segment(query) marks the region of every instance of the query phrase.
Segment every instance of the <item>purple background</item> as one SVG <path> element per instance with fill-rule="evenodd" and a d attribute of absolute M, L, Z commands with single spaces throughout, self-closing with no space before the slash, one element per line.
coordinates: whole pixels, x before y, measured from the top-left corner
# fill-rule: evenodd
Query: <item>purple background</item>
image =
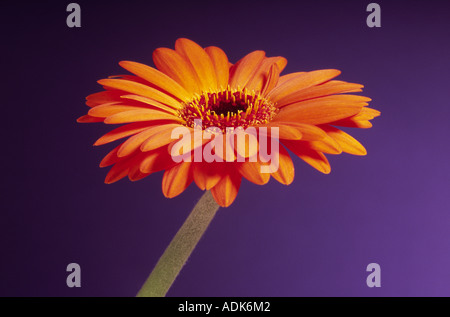
<path fill-rule="evenodd" d="M 368 1 L 258 1 L 185 1 L 181 4 L 165 1 L 111 1 L 105 2 L 77 1 L 82 7 L 82 28 L 71 29 L 66 26 L 66 6 L 70 1 L 1 4 L 2 60 L 2 178 L 0 296 L 134 296 L 202 192 L 193 185 L 176 199 L 165 199 L 161 192 L 161 172 L 136 183 L 124 180 L 109 186 L 103 183 L 107 170 L 98 168 L 99 161 L 113 146 L 92 147 L 93 142 L 112 127 L 99 124 L 76 124 L 75 119 L 87 112 L 83 97 L 100 89 L 95 80 L 123 72 L 117 64 L 120 60 L 132 60 L 152 65 L 151 54 L 156 47 L 172 47 L 177 37 L 188 37 L 203 46 L 215 45 L 224 49 L 233 63 L 252 50 L 263 49 L 269 56 L 284 55 L 289 61 L 284 73 L 338 67 L 343 73 L 338 79 L 365 84 L 364 95 L 372 97 L 372 107 L 382 112 L 371 130 L 348 129 L 367 147 L 368 155 L 364 157 L 347 155 L 329 156 L 333 173 L 324 175 L 295 158 L 296 175 L 294 183 L 286 188 L 272 179 L 265 187 L 243 181 L 237 200 L 228 209 L 221 209 L 170 291 L 168 296 L 450 296 L 450 254 L 449 141 L 450 4 L 445 1 L 378 1 L 382 10 L 382 28 L 367 28 L 366 23 Z M 80 263 L 82 271 L 82 288 L 66 287 L 66 265 L 72 262 Z M 366 266 L 373 261 L 381 265 L 382 288 L 368 288 Z"/>

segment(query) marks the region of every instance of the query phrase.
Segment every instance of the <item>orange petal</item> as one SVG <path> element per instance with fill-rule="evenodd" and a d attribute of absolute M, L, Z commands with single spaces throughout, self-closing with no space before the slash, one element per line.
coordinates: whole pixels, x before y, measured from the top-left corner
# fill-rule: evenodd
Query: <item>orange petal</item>
<path fill-rule="evenodd" d="M 270 179 L 270 174 L 261 172 L 261 166 L 264 165 L 268 165 L 267 163 L 263 163 L 259 160 L 255 162 L 246 161 L 239 165 L 239 171 L 241 175 L 251 182 L 256 184 L 259 185 L 263 185 L 267 183 Z"/>
<path fill-rule="evenodd" d="M 123 178 L 127 176 L 129 168 L 129 167 L 124 168 L 120 168 L 120 165 L 116 164 L 110 169 L 110 170 L 105 178 L 105 183 L 107 184 L 111 184 L 118 181 Z"/>
<path fill-rule="evenodd" d="M 239 190 L 241 182 L 241 175 L 235 171 L 232 170 L 232 168 L 228 168 L 229 170 L 221 179 L 211 190 L 212 195 L 218 204 L 223 207 L 229 207 L 235 199 Z M 222 163 L 225 164 L 231 164 L 229 163 Z"/>
<path fill-rule="evenodd" d="M 145 152 L 153 150 L 161 147 L 165 145 L 167 145 L 177 139 L 172 138 L 172 133 L 173 129 L 181 126 L 182 125 L 170 124 L 168 125 L 161 126 L 161 128 L 157 132 L 151 135 L 142 143 L 140 147 L 141 151 Z"/>
<path fill-rule="evenodd" d="M 342 151 L 350 154 L 363 156 L 367 154 L 367 152 L 363 145 L 351 136 L 343 131 L 331 126 L 321 126 L 322 129 L 339 144 L 342 149 Z"/>
<path fill-rule="evenodd" d="M 98 81 L 98 83 L 104 86 L 116 89 L 150 98 L 167 105 L 171 106 L 175 108 L 179 108 L 181 104 L 177 100 L 170 96 L 165 93 L 151 87 L 143 84 L 131 81 L 122 79 L 103 79 Z"/>
<path fill-rule="evenodd" d="M 296 76 L 294 76 L 280 85 L 279 85 L 274 89 L 267 95 L 273 102 L 277 102 L 283 98 L 291 94 L 303 89 L 318 85 L 331 79 L 337 76 L 341 73 L 339 70 L 331 69 L 324 70 L 313 71 L 305 73 L 301 73 Z"/>
<path fill-rule="evenodd" d="M 108 124 L 115 124 L 135 122 L 145 121 L 162 120 L 168 120 L 178 122 L 183 122 L 179 117 L 157 110 L 149 109 L 143 109 L 141 110 L 137 110 L 127 111 L 115 114 L 106 118 L 104 122 Z"/>
<path fill-rule="evenodd" d="M 272 132 L 274 128 L 279 130 L 278 131 L 278 136 L 276 136 L 280 139 L 293 140 L 298 140 L 302 139 L 302 134 L 298 128 L 288 123 L 273 122 L 273 123 L 264 124 L 258 126 L 258 131 L 260 136 L 265 137 L 271 136 L 273 134 Z M 267 130 L 266 130 L 260 128 L 265 128 L 263 127 L 267 127 Z"/>
<path fill-rule="evenodd" d="M 258 140 L 256 128 L 253 132 L 248 129 L 246 130 L 240 129 L 236 129 L 234 132 L 235 135 L 233 136 L 234 140 L 234 148 L 238 157 L 245 158 L 252 157 L 258 153 Z"/>
<path fill-rule="evenodd" d="M 149 82 L 137 76 L 131 75 L 115 75 L 111 76 L 108 76 L 108 79 L 121 79 L 141 84 L 147 86 L 149 86 Z M 110 87 L 109 88 L 115 89 L 117 88 Z"/>
<path fill-rule="evenodd" d="M 103 122 L 104 120 L 104 118 L 101 118 L 93 117 L 89 115 L 84 115 L 80 117 L 77 120 L 78 123 L 86 123 Z"/>
<path fill-rule="evenodd" d="M 370 120 L 380 115 L 380 112 L 374 109 L 366 107 L 363 107 L 359 113 L 349 118 L 346 118 L 332 122 L 330 122 L 330 124 L 339 126 L 348 127 L 365 128 L 369 128 L 373 126 L 369 120 Z"/>
<path fill-rule="evenodd" d="M 172 167 L 176 164 L 172 159 L 168 152 L 167 147 L 162 147 L 152 151 L 143 153 L 144 157 L 140 163 L 140 171 L 143 173 L 148 173 L 148 174 L 156 172 L 167 169 Z"/>
<path fill-rule="evenodd" d="M 294 154 L 298 156 L 307 163 L 321 172 L 325 174 L 329 174 L 331 170 L 330 164 L 324 154 L 312 149 L 308 146 L 307 142 L 299 141 L 287 141 L 282 143 L 287 146 Z"/>
<path fill-rule="evenodd" d="M 282 57 L 271 57 L 269 58 L 264 58 L 260 65 L 256 68 L 254 73 L 251 79 L 247 83 L 245 87 L 250 90 L 258 91 L 262 92 L 265 91 L 269 92 L 273 88 L 275 87 L 278 81 L 279 73 L 283 70 L 287 63 L 286 59 Z M 269 90 L 268 83 L 272 86 Z M 263 92 L 262 95 L 266 95 Z M 270 77 L 270 81 L 268 80 Z"/>
<path fill-rule="evenodd" d="M 233 141 L 234 135 L 231 133 L 224 133 L 221 138 L 216 136 L 215 138 L 216 140 L 215 153 L 224 160 L 224 161 L 229 162 L 235 161 L 237 157 L 236 156 L 233 146 Z"/>
<path fill-rule="evenodd" d="M 129 161 L 131 160 L 128 158 L 120 161 L 119 161 L 112 166 L 105 178 L 105 183 L 110 184 L 116 182 L 121 179 L 127 176 L 128 172 L 130 168 Z"/>
<path fill-rule="evenodd" d="M 350 117 L 360 112 L 365 102 L 365 97 L 352 95 L 333 95 L 314 99 L 298 102 L 282 108 L 273 121 L 282 121 L 315 124 L 323 124 L 339 120 Z"/>
<path fill-rule="evenodd" d="M 302 134 L 298 128 L 290 125 L 286 125 L 280 124 L 281 125 L 277 125 L 279 129 L 279 138 L 281 139 L 294 140 L 298 140 L 302 139 Z"/>
<path fill-rule="evenodd" d="M 86 104 L 90 107 L 96 106 L 101 104 L 108 103 L 120 100 L 120 96 L 124 93 L 120 91 L 102 91 L 90 95 L 86 97 Z"/>
<path fill-rule="evenodd" d="M 150 83 L 156 86 L 156 88 L 164 91 L 170 94 L 178 99 L 182 101 L 189 99 L 192 97 L 188 92 L 175 81 L 170 77 L 154 68 L 150 67 L 146 65 L 130 61 L 121 61 L 119 65 L 138 76 L 144 79 Z"/>
<path fill-rule="evenodd" d="M 279 165 L 278 170 L 270 174 L 277 180 L 277 181 L 285 185 L 288 185 L 292 183 L 294 179 L 295 172 L 293 163 L 288 152 L 287 151 L 284 147 L 285 146 L 280 145 L 279 148 Z"/>
<path fill-rule="evenodd" d="M 152 125 L 147 122 L 143 122 L 145 123 L 135 123 L 127 124 L 123 126 L 117 128 L 107 133 L 98 139 L 94 144 L 96 146 L 106 144 L 117 140 L 122 138 L 136 134 L 145 130 L 151 127 Z"/>
<path fill-rule="evenodd" d="M 277 64 L 274 64 L 270 69 L 267 78 L 264 83 L 261 93 L 264 96 L 274 89 L 278 82 L 279 78 L 279 70 Z"/>
<path fill-rule="evenodd" d="M 260 64 L 263 60 L 265 56 L 265 51 L 255 51 L 250 53 L 237 62 L 230 70 L 230 83 L 231 88 L 244 88 L 248 81 L 250 80 Z"/>
<path fill-rule="evenodd" d="M 229 72 L 228 59 L 226 54 L 218 47 L 211 46 L 206 48 L 205 49 L 206 53 L 208 54 L 212 62 L 215 71 L 217 82 L 217 87 L 220 89 L 224 89 L 228 86 Z"/>
<path fill-rule="evenodd" d="M 196 162 L 193 166 L 193 176 L 194 180 L 198 187 L 202 190 L 209 190 L 215 186 L 221 179 L 221 175 L 218 169 L 218 164 L 214 162 L 209 163 L 205 162 Z"/>
<path fill-rule="evenodd" d="M 290 73 L 282 76 L 281 75 L 279 79 L 276 87 L 282 86 L 283 85 L 288 81 L 301 75 L 301 74 L 305 74 L 308 72 L 293 72 L 295 73 Z"/>
<path fill-rule="evenodd" d="M 121 144 L 117 146 L 106 155 L 102 160 L 99 165 L 101 167 L 106 167 L 111 165 L 114 164 L 120 160 L 121 159 L 117 156 L 117 152 L 121 145 Z"/>
<path fill-rule="evenodd" d="M 95 117 L 105 118 L 116 114 L 119 113 L 127 111 L 138 110 L 146 109 L 145 107 L 141 107 L 131 106 L 120 104 L 116 102 L 112 103 L 109 103 L 96 106 L 92 107 L 88 112 L 89 115 Z"/>
<path fill-rule="evenodd" d="M 203 91 L 207 91 L 212 89 L 215 90 L 217 89 L 217 81 L 214 67 L 211 60 L 208 55 L 203 48 L 194 42 L 188 39 L 181 38 L 176 41 L 175 46 L 175 50 L 189 62 L 192 66 L 197 76 L 200 87 Z"/>
<path fill-rule="evenodd" d="M 337 94 L 362 91 L 363 85 L 334 80 L 323 83 L 323 84 L 294 92 L 278 100 L 277 105 L 280 108 L 286 105 L 296 102 L 304 100 L 316 98 L 330 95 Z"/>
<path fill-rule="evenodd" d="M 180 139 L 175 140 L 168 145 L 168 149 L 169 153 L 173 154 L 174 159 L 179 160 L 184 159 L 190 156 L 194 155 L 194 160 L 196 160 L 195 156 L 199 153 L 203 156 L 203 146 L 211 141 L 211 138 L 204 137 L 205 133 L 201 130 L 197 129 L 189 128 L 188 127 L 189 131 L 183 135 L 180 135 Z M 174 145 L 177 148 L 173 149 Z"/>
<path fill-rule="evenodd" d="M 367 120 L 363 120 L 359 121 L 360 120 L 355 120 L 352 118 L 347 118 L 349 119 L 338 120 L 340 121 L 331 122 L 330 124 L 343 127 L 360 128 L 367 129 L 365 128 L 370 128 L 373 126 L 371 122 Z"/>
<path fill-rule="evenodd" d="M 180 164 L 176 165 L 169 169 L 165 171 L 163 176 L 162 183 L 162 189 L 164 196 L 168 198 L 172 198 L 180 194 L 189 186 L 192 181 L 192 177 L 191 162 L 181 162 Z"/>
<path fill-rule="evenodd" d="M 296 129 L 301 133 L 301 139 L 307 141 L 316 141 L 324 139 L 327 135 L 323 130 L 314 125 L 292 122 L 272 122 L 274 123 L 269 123 L 268 126 L 281 126 L 281 125 L 294 127 Z"/>
<path fill-rule="evenodd" d="M 147 173 L 143 173 L 138 169 L 132 169 L 134 170 L 130 170 L 128 174 L 129 179 L 134 182 L 142 179 L 151 174 Z"/>
<path fill-rule="evenodd" d="M 131 137 L 126 141 L 124 143 L 121 147 L 118 152 L 118 156 L 121 157 L 126 156 L 130 154 L 139 148 L 140 148 L 143 143 L 148 139 L 160 132 L 169 129 L 170 131 L 174 128 L 180 126 L 176 124 L 164 124 L 162 125 L 158 125 L 152 126 L 141 132 Z"/>
<path fill-rule="evenodd" d="M 321 152 L 331 154 L 340 154 L 342 153 L 342 149 L 337 141 L 336 141 L 331 137 L 327 135 L 328 136 L 319 141 L 314 141 L 308 142 L 311 149 Z"/>
<path fill-rule="evenodd" d="M 153 53 L 153 59 L 154 63 L 159 70 L 177 82 L 189 93 L 197 93 L 201 92 L 197 76 L 190 64 L 178 53 L 176 51 L 166 48 L 157 48 Z"/>
<path fill-rule="evenodd" d="M 277 65 L 279 72 L 280 73 L 284 70 L 287 64 L 287 59 L 283 57 L 278 56 L 276 57 L 269 57 L 268 60 L 270 61 L 274 61 L 274 64 L 271 65 Z"/>
<path fill-rule="evenodd" d="M 145 157 L 141 154 L 143 153 L 137 153 L 131 160 L 130 158 L 129 164 L 128 177 L 130 181 L 136 181 L 141 179 L 151 174 L 149 173 L 142 173 L 139 168 L 142 160 Z"/>
<path fill-rule="evenodd" d="M 171 107 L 167 106 L 152 99 L 145 97 L 137 95 L 125 95 L 121 96 L 121 98 L 129 100 L 138 101 L 139 103 L 143 103 L 152 107 L 153 108 L 159 109 L 172 114 L 178 114 L 177 110 Z"/>
<path fill-rule="evenodd" d="M 121 157 L 127 156 L 136 151 L 147 138 L 151 135 L 155 133 L 155 131 L 154 130 L 159 128 L 159 126 L 151 126 L 127 139 L 122 145 L 119 149 L 117 154 L 120 158 Z"/>
<path fill-rule="evenodd" d="M 357 115 L 355 115 L 354 119 L 363 121 L 364 120 L 370 120 L 376 117 L 380 116 L 381 112 L 371 108 L 365 107 L 361 109 L 361 113 L 360 111 Z"/>

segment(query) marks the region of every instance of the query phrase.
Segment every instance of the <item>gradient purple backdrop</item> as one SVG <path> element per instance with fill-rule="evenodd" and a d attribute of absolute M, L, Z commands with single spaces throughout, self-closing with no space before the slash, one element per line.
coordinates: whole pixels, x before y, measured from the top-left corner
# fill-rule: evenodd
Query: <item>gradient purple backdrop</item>
<path fill-rule="evenodd" d="M 113 146 L 92 147 L 93 142 L 112 127 L 99 124 L 77 124 L 76 118 L 86 113 L 85 96 L 101 89 L 95 80 L 126 72 L 117 65 L 120 60 L 132 60 L 152 65 L 151 52 L 158 47 L 173 47 L 176 38 L 187 37 L 204 46 L 215 45 L 223 48 L 233 63 L 252 50 L 263 49 L 270 56 L 282 55 L 289 60 L 284 73 L 330 68 L 338 68 L 343 72 L 337 79 L 365 84 L 364 95 L 372 98 L 371 106 L 383 112 L 371 129 L 349 129 L 368 149 L 366 157 L 346 155 L 330 156 L 331 175 L 322 174 L 295 158 L 296 176 L 293 184 L 287 187 L 272 180 L 266 186 L 257 186 L 244 180 L 234 205 L 219 212 L 170 291 L 168 296 L 450 296 L 450 254 L 449 141 L 450 4 L 445 1 L 375 1 L 381 5 L 382 28 L 367 28 L 365 7 L 372 1 L 183 1 L 178 4 L 168 1 L 110 1 L 106 2 L 78 1 L 82 10 L 82 28 L 71 29 L 66 26 L 66 6 L 70 1 L 1 3 L 2 61 L 2 112 L 3 122 L 0 292 L 0 296 L 134 296 L 202 192 L 193 185 L 176 199 L 165 199 L 161 191 L 161 172 L 136 183 L 124 180 L 109 186 L 103 183 L 107 170 L 98 168 L 99 161 Z M 66 287 L 66 265 L 72 262 L 80 263 L 82 271 L 82 288 Z M 368 288 L 366 266 L 373 261 L 381 265 L 382 288 Z"/>

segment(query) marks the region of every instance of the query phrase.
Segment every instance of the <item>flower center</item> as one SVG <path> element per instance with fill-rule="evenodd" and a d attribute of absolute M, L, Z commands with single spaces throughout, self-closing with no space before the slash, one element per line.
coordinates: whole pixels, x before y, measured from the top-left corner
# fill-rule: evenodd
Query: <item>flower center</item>
<path fill-rule="evenodd" d="M 267 123 L 276 115 L 277 109 L 273 103 L 253 91 L 234 89 L 229 87 L 225 90 L 214 92 L 204 92 L 200 95 L 196 94 L 192 100 L 185 102 L 179 111 L 180 117 L 185 121 L 187 126 L 192 127 L 196 126 L 194 120 L 201 120 L 203 129 L 211 127 L 216 127 L 225 132 L 227 127 L 241 127 L 245 129 L 249 126 L 253 126 Z"/>

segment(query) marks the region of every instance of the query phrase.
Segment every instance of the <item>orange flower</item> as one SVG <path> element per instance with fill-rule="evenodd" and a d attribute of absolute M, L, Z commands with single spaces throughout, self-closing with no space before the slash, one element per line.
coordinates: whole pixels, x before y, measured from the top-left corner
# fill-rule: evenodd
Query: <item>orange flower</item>
<path fill-rule="evenodd" d="M 201 190 L 210 190 L 218 204 L 225 207 L 233 202 L 239 189 L 242 176 L 255 184 L 266 184 L 271 176 L 281 183 L 289 185 L 294 179 L 294 167 L 287 149 L 324 174 L 330 173 L 330 165 L 324 154 L 339 154 L 344 152 L 356 155 L 366 155 L 366 150 L 359 142 L 335 126 L 368 128 L 373 125 L 368 121 L 380 115 L 379 111 L 366 107 L 371 99 L 363 96 L 347 94 L 362 91 L 363 85 L 333 80 L 341 72 L 333 69 L 293 73 L 280 76 L 287 63 L 284 57 L 266 57 L 264 51 L 255 51 L 245 56 L 235 64 L 230 63 L 226 55 L 220 48 L 211 46 L 204 49 L 189 39 L 177 39 L 174 50 L 159 47 L 153 54 L 154 68 L 136 62 L 122 61 L 119 65 L 135 75 L 114 76 L 98 81 L 105 90 L 88 96 L 86 104 L 91 108 L 87 114 L 79 118 L 77 122 L 103 122 L 107 124 L 125 124 L 106 134 L 96 141 L 96 146 L 127 138 L 124 142 L 114 148 L 100 163 L 101 167 L 113 165 L 106 177 L 105 183 L 112 183 L 126 176 L 133 182 L 163 169 L 162 189 L 165 196 L 170 198 L 179 195 L 194 181 Z M 227 152 L 224 162 L 186 161 L 176 162 L 171 155 L 171 151 L 179 139 L 173 139 L 171 133 L 176 127 L 185 127 L 193 134 L 195 130 L 195 120 L 201 120 L 201 129 L 215 127 L 224 131 L 228 128 L 255 127 L 259 137 L 263 128 L 278 128 L 279 135 L 276 141 L 269 132 L 265 134 L 275 142 L 279 141 L 279 169 L 270 173 L 262 173 L 261 167 L 268 164 L 261 160 L 240 162 L 237 158 L 238 154 L 248 159 L 252 150 L 247 144 L 242 148 L 237 147 L 231 154 Z M 202 139 L 200 144 L 203 149 L 212 141 Z"/>

